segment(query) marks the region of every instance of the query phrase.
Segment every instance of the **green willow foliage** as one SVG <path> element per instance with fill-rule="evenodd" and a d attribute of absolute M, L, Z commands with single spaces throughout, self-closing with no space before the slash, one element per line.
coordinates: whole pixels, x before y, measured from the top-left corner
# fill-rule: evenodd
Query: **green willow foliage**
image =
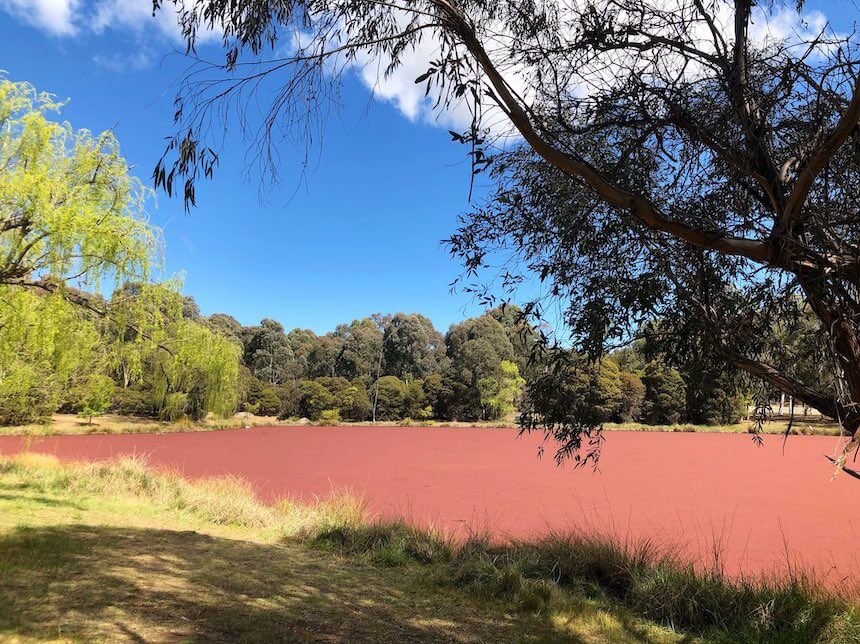
<path fill-rule="evenodd" d="M 152 394 L 151 403 L 157 413 L 164 418 L 173 419 L 184 416 L 199 418 L 208 413 L 225 416 L 233 412 L 237 403 L 239 362 L 242 350 L 240 344 L 194 321 L 184 318 L 182 312 L 183 298 L 176 281 L 157 285 L 128 285 L 116 294 L 110 303 L 111 339 L 110 367 L 114 376 L 125 386 L 139 384 Z"/>
<path fill-rule="evenodd" d="M 31 84 L 0 79 L 0 423 L 17 423 L 44 420 L 60 408 L 98 413 L 107 406 L 106 376 L 113 377 L 122 390 L 135 384 L 149 391 L 147 404 L 163 417 L 225 415 L 235 410 L 240 346 L 223 336 L 182 316 L 182 297 L 175 282 L 162 285 L 145 284 L 161 254 L 160 232 L 145 219 L 145 202 L 150 193 L 130 172 L 112 132 L 96 135 L 47 118 L 63 106 L 50 95 L 37 92 Z M 96 290 L 106 278 L 121 286 L 108 303 L 99 295 L 71 288 L 69 283 Z"/>
<path fill-rule="evenodd" d="M 182 296 L 173 284 L 139 286 L 122 290 L 108 304 L 111 314 L 104 318 L 71 303 L 58 292 L 45 295 L 27 290 L 0 286 L 0 422 L 8 424 L 45 420 L 58 409 L 67 408 L 76 411 L 88 406 L 88 382 L 109 375 L 121 389 L 129 387 L 145 392 L 148 407 L 157 415 L 170 420 L 188 416 L 199 419 L 209 413 L 221 416 L 229 416 L 237 405 L 238 375 L 241 349 L 237 342 L 181 316 Z"/>
<path fill-rule="evenodd" d="M 82 311 L 57 294 L 43 296 L 27 291 L 0 285 L 0 422 L 17 423 L 46 418 L 65 402 L 65 397 L 79 381 L 98 364 L 100 357 L 100 337 L 94 322 L 85 316 Z"/>
<path fill-rule="evenodd" d="M 231 415 L 236 405 L 239 362 L 239 348 L 234 343 L 196 323 L 186 320 L 178 320 L 171 327 L 175 348 L 172 355 L 162 350 L 157 352 L 155 362 L 157 366 L 155 383 L 155 396 L 161 407 L 161 415 L 171 419 L 188 415 L 199 418 L 210 412 L 221 417 Z"/>
<path fill-rule="evenodd" d="M 145 279 L 160 248 L 159 233 L 145 219 L 144 203 L 148 193 L 139 180 L 131 175 L 113 134 L 109 131 L 96 136 L 86 130 L 74 130 L 69 123 L 49 120 L 46 116 L 63 106 L 47 94 L 37 92 L 30 84 L 0 79 L 0 257 L 0 283 L 25 286 L 47 277 L 62 280 L 73 277 L 95 287 L 107 276 L 120 283 L 127 279 Z"/>

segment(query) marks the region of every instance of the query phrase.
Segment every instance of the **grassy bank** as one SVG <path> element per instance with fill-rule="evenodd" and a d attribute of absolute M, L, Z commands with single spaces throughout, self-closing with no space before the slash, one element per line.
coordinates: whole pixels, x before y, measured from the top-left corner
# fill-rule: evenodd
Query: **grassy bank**
<path fill-rule="evenodd" d="M 244 414 L 225 419 L 214 418 L 202 421 L 195 421 L 187 419 L 174 421 L 164 421 L 148 417 L 107 414 L 87 420 L 72 414 L 54 414 L 49 422 L 36 424 L 0 426 L 0 435 L 44 436 L 55 435 L 126 434 L 151 433 L 155 434 L 198 431 L 207 431 L 258 426 L 267 426 L 278 424 L 277 418 L 250 415 Z"/>
<path fill-rule="evenodd" d="M 234 478 L 189 482 L 173 474 L 151 471 L 135 459 L 89 465 L 62 465 L 49 456 L 27 455 L 0 461 L 0 639 L 95 639 L 300 640 L 485 641 L 692 641 L 860 641 L 860 627 L 850 603 L 829 596 L 800 577 L 780 582 L 731 583 L 716 573 L 706 574 L 688 569 L 644 544 L 620 546 L 591 535 L 553 536 L 539 543 L 492 544 L 482 539 L 460 542 L 399 523 L 372 523 L 360 501 L 339 495 L 308 505 L 284 502 L 271 507 L 259 504 L 247 484 Z"/>
<path fill-rule="evenodd" d="M 276 418 L 242 414 L 226 419 L 213 419 L 202 421 L 181 420 L 171 422 L 142 417 L 108 414 L 88 421 L 71 414 L 54 414 L 50 423 L 13 426 L 0 426 L 0 435 L 40 436 L 61 435 L 164 433 L 220 430 L 224 429 L 297 424 L 301 419 L 281 420 Z M 736 424 L 724 425 L 649 425 L 637 422 L 625 423 L 608 423 L 603 427 L 609 431 L 676 432 L 685 433 L 748 433 L 752 427 L 752 422 L 744 421 Z M 368 422 L 340 422 L 344 426 L 364 427 L 375 426 L 402 427 L 441 427 L 496 428 L 501 425 L 516 427 L 515 419 L 511 419 L 505 423 L 495 422 L 419 421 L 405 419 L 401 421 L 380 422 L 375 424 Z M 798 417 L 792 422 L 790 432 L 795 435 L 821 435 L 836 436 L 841 433 L 838 424 L 828 419 Z M 767 434 L 783 434 L 788 426 L 788 420 L 775 420 L 764 424 L 762 431 Z"/>
<path fill-rule="evenodd" d="M 84 420 L 73 414 L 54 414 L 49 422 L 38 424 L 0 426 L 0 435 L 26 436 L 131 434 L 147 433 L 156 434 L 183 432 L 197 432 L 252 427 L 310 425 L 324 424 L 296 418 L 285 420 L 272 416 L 259 416 L 243 413 L 226 419 L 214 418 L 201 421 L 186 419 L 174 421 L 164 421 L 147 417 L 109 414 Z M 500 421 L 480 421 L 472 422 L 450 421 L 415 421 L 410 418 L 399 421 L 361 422 L 339 422 L 334 424 L 355 427 L 447 427 L 486 428 L 500 428 Z M 502 426 L 509 428 L 516 425 L 512 419 Z"/>
<path fill-rule="evenodd" d="M 795 570 L 788 576 L 740 580 L 727 578 L 721 571 L 688 566 L 648 543 L 621 544 L 594 534 L 548 535 L 543 541 L 495 545 L 486 540 L 473 540 L 453 547 L 425 532 L 398 523 L 383 525 L 359 525 L 319 531 L 312 542 L 336 552 L 362 556 L 385 566 L 399 566 L 411 561 L 436 565 L 433 572 L 439 582 L 483 597 L 502 598 L 525 611 L 543 610 L 552 605 L 559 593 L 610 603 L 634 616 L 708 642 L 860 642 L 860 616 L 855 598 L 838 597 Z"/>
<path fill-rule="evenodd" d="M 672 425 L 650 425 L 636 422 L 622 423 L 605 423 L 604 429 L 610 431 L 666 432 L 687 433 L 749 433 L 753 431 L 754 423 L 750 421 L 742 421 L 738 423 L 725 425 L 696 425 L 687 423 Z M 783 434 L 788 430 L 791 435 L 816 435 L 837 436 L 841 434 L 840 426 L 835 422 L 829 419 L 816 416 L 804 417 L 794 418 L 789 427 L 789 419 L 777 419 L 763 423 L 760 429 L 761 433 L 773 435 Z"/>

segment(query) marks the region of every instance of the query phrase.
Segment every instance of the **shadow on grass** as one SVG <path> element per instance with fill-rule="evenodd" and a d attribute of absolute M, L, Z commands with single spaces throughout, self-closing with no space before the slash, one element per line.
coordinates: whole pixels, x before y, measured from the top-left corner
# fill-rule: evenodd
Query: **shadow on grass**
<path fill-rule="evenodd" d="M 75 525 L 16 528 L 0 538 L 0 634 L 28 638 L 59 638 L 147 641 L 387 641 L 410 642 L 439 641 L 584 641 L 556 631 L 547 617 L 505 614 L 498 606 L 489 611 L 445 590 L 437 590 L 408 571 L 380 571 L 360 562 L 293 546 L 270 545 L 180 531 Z M 641 635 L 632 623 L 624 639 L 640 642 Z"/>
<path fill-rule="evenodd" d="M 40 505 L 50 507 L 78 509 L 82 509 L 81 505 L 67 499 L 53 498 L 43 495 L 30 497 L 26 500 L 36 505 Z M 16 502 L 21 500 L 21 496 L 16 494 L 7 493 L 0 491 L 0 497 L 0 501 Z M 0 490 L 7 488 L 7 486 L 0 485 Z"/>
<path fill-rule="evenodd" d="M 83 510 L 83 506 L 71 499 L 47 494 L 25 483 L 18 483 L 6 481 L 0 478 L 0 503 L 4 502 L 25 505 L 34 510 L 39 507 L 64 509 Z"/>

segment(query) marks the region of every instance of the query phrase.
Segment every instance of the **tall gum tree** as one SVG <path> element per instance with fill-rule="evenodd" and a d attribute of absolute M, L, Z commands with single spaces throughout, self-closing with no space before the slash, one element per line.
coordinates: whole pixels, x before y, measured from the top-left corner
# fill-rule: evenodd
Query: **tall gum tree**
<path fill-rule="evenodd" d="M 176 132 L 154 174 L 155 183 L 193 204 L 197 180 L 211 175 L 217 163 L 216 120 L 225 115 L 248 123 L 255 117 L 247 109 L 270 88 L 272 98 L 251 141 L 263 166 L 276 164 L 276 142 L 316 126 L 341 78 L 357 65 L 377 64 L 382 81 L 416 56 L 426 57 L 426 71 L 416 79 L 440 106 L 469 111 L 471 127 L 451 137 L 468 145 L 474 173 L 490 173 L 498 190 L 465 219 L 450 244 L 471 272 L 481 270 L 498 247 L 516 250 L 525 267 L 550 283 L 552 295 L 570 302 L 568 315 L 576 344 L 593 354 L 656 320 L 669 347 L 706 346 L 712 355 L 838 420 L 851 436 L 839 465 L 856 445 L 860 420 L 860 176 L 860 65 L 857 33 L 837 33 L 802 16 L 803 6 L 742 0 L 572 0 L 289 0 L 278 2 L 175 1 L 179 23 L 192 53 L 201 32 L 217 30 L 223 35 L 224 63 L 196 62 L 177 95 Z M 779 368 L 785 352 L 772 330 L 799 317 L 797 310 L 812 312 L 818 322 L 812 334 L 826 346 L 838 386 L 830 391 Z M 571 416 L 535 413 L 531 419 L 563 442 L 563 453 L 577 453 L 585 437 L 593 445 L 600 428 Z M 770 17 L 797 28 L 767 33 Z M 526 312 L 540 312 L 537 301 Z"/>

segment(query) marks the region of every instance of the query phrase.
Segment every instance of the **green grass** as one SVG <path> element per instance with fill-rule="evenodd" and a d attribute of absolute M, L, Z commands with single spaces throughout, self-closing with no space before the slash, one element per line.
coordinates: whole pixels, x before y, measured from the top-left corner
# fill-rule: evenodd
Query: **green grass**
<path fill-rule="evenodd" d="M 618 423 L 604 423 L 604 429 L 610 431 L 668 432 L 685 433 L 751 433 L 753 426 L 753 421 L 742 421 L 736 424 L 716 425 L 696 425 L 687 423 L 672 425 L 650 425 L 638 422 Z M 829 419 L 817 417 L 811 417 L 805 418 L 801 416 L 795 419 L 789 429 L 787 420 L 774 420 L 765 422 L 759 431 L 765 434 L 784 434 L 787 428 L 792 435 L 818 435 L 837 436 L 842 433 L 839 424 Z"/>
<path fill-rule="evenodd" d="M 596 534 L 549 535 L 540 542 L 496 544 L 479 538 L 457 545 L 398 522 L 385 525 L 355 525 L 316 532 L 315 544 L 353 555 L 362 555 L 382 565 L 401 565 L 413 560 L 435 566 L 434 576 L 441 583 L 485 597 L 500 598 L 525 610 L 543 610 L 552 604 L 559 590 L 620 606 L 631 614 L 710 641 L 725 642 L 860 642 L 860 615 L 853 600 L 832 596 L 798 571 L 779 578 L 729 579 L 720 572 L 686 565 L 648 543 L 621 544 Z"/>
<path fill-rule="evenodd" d="M 202 421 L 181 420 L 171 422 L 142 417 L 109 414 L 94 418 L 91 423 L 69 414 L 54 414 L 50 423 L 15 426 L 0 426 L 0 435 L 17 435 L 37 437 L 51 435 L 162 433 L 208 431 L 249 427 L 294 424 L 300 419 L 279 420 L 272 417 L 243 416 Z M 609 431 L 632 431 L 698 433 L 748 433 L 752 427 L 752 421 L 744 421 L 735 424 L 721 425 L 698 425 L 688 424 L 666 425 L 649 425 L 637 422 L 623 423 L 605 423 L 604 428 Z M 805 417 L 799 414 L 792 423 L 790 432 L 795 435 L 840 435 L 840 426 L 829 419 L 813 416 Z M 384 426 L 499 428 L 501 426 L 516 427 L 515 418 L 510 418 L 506 421 L 453 422 L 404 420 L 382 422 L 375 424 Z M 763 423 L 762 432 L 768 434 L 783 434 L 789 426 L 786 418 Z M 374 425 L 369 422 L 340 422 L 334 424 L 361 427 Z"/>
<path fill-rule="evenodd" d="M 29 454 L 0 460 L 0 641 L 413 641 L 477 641 L 669 642 L 692 641 L 686 636 L 637 616 L 609 597 L 590 597 L 541 580 L 520 584 L 515 577 L 492 592 L 480 575 L 452 576 L 453 564 L 466 552 L 442 535 L 415 530 L 404 523 L 377 525 L 369 524 L 363 503 L 347 495 L 334 496 L 309 505 L 285 502 L 270 507 L 258 503 L 247 484 L 234 478 L 189 482 L 174 474 L 154 471 L 139 460 L 125 459 L 99 464 L 61 464 L 53 457 Z"/>

